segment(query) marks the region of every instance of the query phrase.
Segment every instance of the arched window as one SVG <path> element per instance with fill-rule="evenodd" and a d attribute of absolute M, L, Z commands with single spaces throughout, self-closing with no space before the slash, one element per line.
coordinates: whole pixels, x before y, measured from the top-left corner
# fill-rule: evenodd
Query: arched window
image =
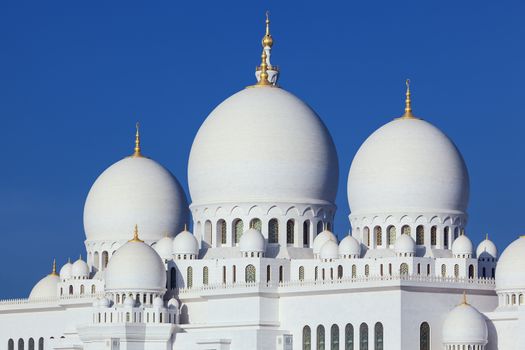
<path fill-rule="evenodd" d="M 91 287 L 91 294 L 95 294 L 96 292 L 96 287 L 97 286 L 93 285 Z"/>
<path fill-rule="evenodd" d="M 370 246 L 369 227 L 365 227 L 363 230 L 363 242 L 366 246 Z"/>
<path fill-rule="evenodd" d="M 209 269 L 206 265 L 204 268 L 203 266 L 203 285 L 208 285 L 209 281 Z"/>
<path fill-rule="evenodd" d="M 223 266 L 222 271 L 222 283 L 225 284 L 226 284 L 226 278 L 227 280 L 226 271 L 226 266 Z"/>
<path fill-rule="evenodd" d="M 85 287 L 86 286 L 82 285 L 80 287 L 80 293 L 82 296 L 85 292 Z"/>
<path fill-rule="evenodd" d="M 69 295 L 73 295 L 73 287 L 71 284 L 69 287 Z"/>
<path fill-rule="evenodd" d="M 302 350 L 311 350 L 311 330 L 309 326 L 304 326 L 303 329 L 303 335 L 302 346 Z"/>
<path fill-rule="evenodd" d="M 450 229 L 449 227 L 445 227 L 444 230 L 444 235 L 443 239 L 444 243 L 443 244 L 445 248 L 447 248 L 449 244 L 449 235 Z"/>
<path fill-rule="evenodd" d="M 375 228 L 374 226 L 374 232 L 375 236 L 376 246 L 381 246 L 382 244 L 382 230 L 380 226 L 376 226 Z"/>
<path fill-rule="evenodd" d="M 14 350 L 14 343 L 13 339 L 9 339 L 8 342 L 8 350 Z"/>
<path fill-rule="evenodd" d="M 99 253 L 97 252 L 94 253 L 94 257 L 93 260 L 94 258 L 93 264 L 96 270 L 98 270 L 100 265 L 99 257 Z"/>
<path fill-rule="evenodd" d="M 256 270 L 255 266 L 250 264 L 251 265 L 247 265 L 245 269 L 245 282 L 247 283 L 251 283 L 255 282 L 256 278 Z"/>
<path fill-rule="evenodd" d="M 227 242 L 227 229 L 225 220 L 221 219 L 217 222 L 217 236 L 220 237 L 220 241 L 222 245 L 225 245 Z"/>
<path fill-rule="evenodd" d="M 436 226 L 432 226 L 431 229 L 431 245 L 435 246 L 437 243 L 437 228 Z"/>
<path fill-rule="evenodd" d="M 401 234 L 405 234 L 410 235 L 411 233 L 411 231 L 410 226 L 406 225 L 404 225 L 401 230 Z"/>
<path fill-rule="evenodd" d="M 309 238 L 310 226 L 310 222 L 309 220 L 305 220 L 303 223 L 303 246 L 308 247 L 309 245 Z"/>
<path fill-rule="evenodd" d="M 206 220 L 204 226 L 204 238 L 205 242 L 206 242 L 212 246 L 217 242 L 213 242 L 214 240 L 214 238 L 212 236 L 212 224 L 210 220 Z"/>
<path fill-rule="evenodd" d="M 460 228 L 456 227 L 454 229 L 454 240 L 458 238 L 459 234 L 459 229 Z"/>
<path fill-rule="evenodd" d="M 339 265 L 338 268 L 337 272 L 338 271 L 337 277 L 338 275 L 338 279 L 341 279 L 343 276 L 343 266 L 341 265 Z"/>
<path fill-rule="evenodd" d="M 325 280 L 325 270 L 326 269 L 322 268 L 322 280 Z"/>
<path fill-rule="evenodd" d="M 287 221 L 287 244 L 293 244 L 294 242 L 294 233 L 295 223 L 293 219 L 291 219 Z"/>
<path fill-rule="evenodd" d="M 283 270 L 283 266 L 279 266 L 279 282 L 283 282 L 284 275 Z"/>
<path fill-rule="evenodd" d="M 262 221 L 260 219 L 256 218 L 255 218 L 250 221 L 250 228 L 257 229 L 255 230 L 262 231 Z"/>
<path fill-rule="evenodd" d="M 430 327 L 428 323 L 427 322 L 423 322 L 420 326 L 420 346 L 419 350 L 430 350 Z"/>
<path fill-rule="evenodd" d="M 193 284 L 193 270 L 191 266 L 187 268 L 187 288 L 192 288 Z"/>
<path fill-rule="evenodd" d="M 446 277 L 446 265 L 444 264 L 442 264 L 441 269 L 441 273 L 442 277 Z"/>
<path fill-rule="evenodd" d="M 356 265 L 352 265 L 352 278 L 356 278 L 357 273 L 356 272 Z"/>
<path fill-rule="evenodd" d="M 44 350 L 44 339 L 42 336 L 40 339 L 39 337 L 38 346 L 38 350 Z"/>
<path fill-rule="evenodd" d="M 320 220 L 317 224 L 317 234 L 321 233 L 323 230 L 323 222 L 321 221 Z"/>
<path fill-rule="evenodd" d="M 485 278 L 486 278 L 486 269 L 484 266 L 482 269 L 482 277 Z"/>
<path fill-rule="evenodd" d="M 469 278 L 472 279 L 474 278 L 474 265 L 470 264 L 472 265 L 469 265 L 469 270 L 468 268 L 469 274 Z"/>
<path fill-rule="evenodd" d="M 233 228 L 234 230 L 233 235 L 233 239 L 235 244 L 239 243 L 241 237 L 243 232 L 243 221 L 239 219 L 235 219 L 233 223 Z"/>
<path fill-rule="evenodd" d="M 419 245 L 424 245 L 424 226 L 422 225 L 418 225 L 416 229 L 416 244 Z"/>
<path fill-rule="evenodd" d="M 360 326 L 359 333 L 359 350 L 368 350 L 368 327 L 366 323 L 362 323 Z"/>
<path fill-rule="evenodd" d="M 396 230 L 395 226 L 392 225 L 387 228 L 388 240 L 388 245 L 392 245 L 395 244 L 396 236 Z"/>
<path fill-rule="evenodd" d="M 317 345 L 316 350 L 325 350 L 325 331 L 324 326 L 320 325 L 317 328 Z"/>
<path fill-rule="evenodd" d="M 314 270 L 314 280 L 316 280 L 317 282 L 318 278 L 318 267 L 316 266 Z"/>
<path fill-rule="evenodd" d="M 369 274 L 369 265 L 367 265 L 369 264 L 365 265 L 365 276 L 367 276 L 368 278 Z"/>
<path fill-rule="evenodd" d="M 344 350 L 354 350 L 354 332 L 353 325 L 349 323 L 345 327 L 345 346 Z"/>
<path fill-rule="evenodd" d="M 421 273 L 421 265 L 419 262 L 417 265 L 417 274 L 420 275 Z"/>
<path fill-rule="evenodd" d="M 233 265 L 232 270 L 232 283 L 236 283 L 236 265 Z"/>
<path fill-rule="evenodd" d="M 28 345 L 28 350 L 35 350 L 35 343 L 33 338 L 29 338 Z"/>
<path fill-rule="evenodd" d="M 171 289 L 175 289 L 176 287 L 176 271 L 175 267 L 172 267 L 170 270 L 170 285 Z"/>
<path fill-rule="evenodd" d="M 400 275 L 408 275 L 409 271 L 409 268 L 407 263 L 402 263 L 400 266 Z"/>
<path fill-rule="evenodd" d="M 383 337 L 384 337 L 383 331 L 383 327 L 382 323 L 378 322 L 375 324 L 374 331 L 374 338 L 375 350 L 383 350 L 384 348 L 384 341 Z"/>
<path fill-rule="evenodd" d="M 24 350 L 24 341 L 21 337 L 18 341 L 18 350 Z"/>
<path fill-rule="evenodd" d="M 109 256 L 107 251 L 104 251 L 102 254 L 102 270 L 106 270 L 105 269 L 107 266 L 109 260 Z"/>
<path fill-rule="evenodd" d="M 304 280 L 304 266 L 300 266 L 299 269 L 299 280 L 302 281 Z"/>
<path fill-rule="evenodd" d="M 274 218 L 275 219 L 271 219 L 268 224 L 268 242 L 271 243 L 278 243 L 278 220 Z"/>
<path fill-rule="evenodd" d="M 459 266 L 460 265 L 456 264 L 454 266 L 454 277 L 457 278 L 459 277 Z"/>
<path fill-rule="evenodd" d="M 331 347 L 330 345 L 330 350 L 339 350 L 339 327 L 335 324 L 334 323 L 331 327 L 331 332 L 330 341 Z"/>

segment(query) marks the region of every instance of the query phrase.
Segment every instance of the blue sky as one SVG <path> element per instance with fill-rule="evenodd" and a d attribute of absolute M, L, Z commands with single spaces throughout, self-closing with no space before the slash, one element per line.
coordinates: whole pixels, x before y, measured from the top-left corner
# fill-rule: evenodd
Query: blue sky
<path fill-rule="evenodd" d="M 105 168 L 132 152 L 135 120 L 141 121 L 144 153 L 168 167 L 187 189 L 186 166 L 193 137 L 209 112 L 224 99 L 253 82 L 253 69 L 259 62 L 265 10 L 271 11 L 274 48 L 271 61 L 282 68 L 280 84 L 306 101 L 318 112 L 332 133 L 340 159 L 340 179 L 335 230 L 340 236 L 349 230 L 346 185 L 348 169 L 356 150 L 371 132 L 404 112 L 404 79 L 411 78 L 414 113 L 438 126 L 453 139 L 465 158 L 471 177 L 470 218 L 467 233 L 476 245 L 487 232 L 501 250 L 523 232 L 523 200 L 525 193 L 524 97 L 525 65 L 525 5 L 484 1 L 342 2 L 298 1 L 158 2 L 24 2 L 4 1 L 0 3 L 0 105 L 2 165 L 0 176 L 0 229 L 3 247 L 0 257 L 0 297 L 26 297 L 36 281 L 50 271 L 52 257 L 57 257 L 59 264 L 84 252 L 82 216 L 84 200 L 92 183 Z"/>

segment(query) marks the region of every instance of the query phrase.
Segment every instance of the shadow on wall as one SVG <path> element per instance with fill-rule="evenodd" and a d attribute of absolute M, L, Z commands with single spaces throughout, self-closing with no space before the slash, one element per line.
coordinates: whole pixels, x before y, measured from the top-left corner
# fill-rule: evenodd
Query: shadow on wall
<path fill-rule="evenodd" d="M 498 336 L 497 331 L 492 321 L 486 317 L 484 316 L 488 331 L 488 343 L 486 347 L 488 349 L 497 350 L 499 349 L 498 344 Z"/>

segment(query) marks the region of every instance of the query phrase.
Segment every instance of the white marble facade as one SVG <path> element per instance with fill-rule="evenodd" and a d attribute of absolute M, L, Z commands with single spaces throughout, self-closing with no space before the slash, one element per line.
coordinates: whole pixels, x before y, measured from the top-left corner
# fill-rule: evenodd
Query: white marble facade
<path fill-rule="evenodd" d="M 408 349 L 497 350 L 525 349 L 525 237 L 518 238 L 501 255 L 488 237 L 475 247 L 465 232 L 469 194 L 469 174 L 459 150 L 443 132 L 412 114 L 410 92 L 407 88 L 405 113 L 381 127 L 364 142 L 353 160 L 348 177 L 351 233 L 335 235 L 333 226 L 339 170 L 338 157 L 330 133 L 317 114 L 303 101 L 275 84 L 280 70 L 269 61 L 273 40 L 268 27 L 263 40 L 263 57 L 256 75 L 258 83 L 233 95 L 213 110 L 197 133 L 189 156 L 188 177 L 191 200 L 190 206 L 177 179 L 163 166 L 142 154 L 138 129 L 134 153 L 111 166 L 95 181 L 87 197 L 84 213 L 86 257 L 62 265 L 36 283 L 28 298 L 0 301 L 0 348 L 11 350 L 174 350 L 178 349 L 219 350 L 271 349 L 294 350 L 404 350 Z M 191 211 L 193 233 L 185 228 Z"/>

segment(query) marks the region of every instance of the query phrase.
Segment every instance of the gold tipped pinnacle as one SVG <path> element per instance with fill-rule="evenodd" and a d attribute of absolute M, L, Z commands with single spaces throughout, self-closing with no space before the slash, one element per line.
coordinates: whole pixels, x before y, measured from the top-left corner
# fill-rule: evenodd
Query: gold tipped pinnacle
<path fill-rule="evenodd" d="M 133 238 L 128 242 L 145 242 L 139 238 L 138 225 L 136 224 L 134 228 L 134 233 Z"/>
<path fill-rule="evenodd" d="M 485 238 L 485 240 L 489 240 L 489 236 L 488 233 L 486 233 Z"/>
<path fill-rule="evenodd" d="M 138 121 L 136 124 L 135 147 L 134 150 L 132 157 L 142 157 L 140 143 L 140 134 L 139 127 L 140 125 Z"/>
<path fill-rule="evenodd" d="M 56 268 L 56 260 L 54 257 L 52 267 L 52 271 L 50 275 L 53 276 L 58 276 Z"/>
<path fill-rule="evenodd" d="M 406 89 L 405 112 L 400 119 L 416 119 L 416 117 L 412 114 L 411 101 L 410 83 L 410 79 L 406 79 Z"/>
<path fill-rule="evenodd" d="M 462 301 L 460 305 L 469 305 L 467 301 L 466 291 L 463 291 L 463 296 Z"/>
<path fill-rule="evenodd" d="M 269 11 L 266 11 L 266 30 L 265 35 L 262 40 L 262 44 L 263 48 L 266 47 L 272 47 L 273 45 L 273 39 L 270 33 L 270 26 Z"/>

